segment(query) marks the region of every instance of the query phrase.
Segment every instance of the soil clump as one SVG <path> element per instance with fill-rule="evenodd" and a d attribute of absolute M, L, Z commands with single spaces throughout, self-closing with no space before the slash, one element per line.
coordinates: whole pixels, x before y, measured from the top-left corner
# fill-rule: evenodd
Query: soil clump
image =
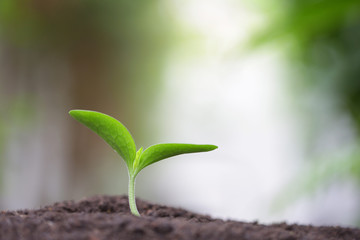
<path fill-rule="evenodd" d="M 354 240 L 360 240 L 360 229 L 337 227 L 320 227 L 282 223 L 269 225 L 265 225 L 255 222 L 251 223 L 214 219 L 209 216 L 197 214 L 182 209 L 153 204 L 137 199 L 138 208 L 143 217 L 134 217 L 129 210 L 127 196 L 96 196 L 76 202 L 72 201 L 61 202 L 35 210 L 4 211 L 0 212 L 0 240 L 119 240 L 156 240 L 168 239 L 175 240 L 230 240 L 234 239 L 239 240 Z"/>

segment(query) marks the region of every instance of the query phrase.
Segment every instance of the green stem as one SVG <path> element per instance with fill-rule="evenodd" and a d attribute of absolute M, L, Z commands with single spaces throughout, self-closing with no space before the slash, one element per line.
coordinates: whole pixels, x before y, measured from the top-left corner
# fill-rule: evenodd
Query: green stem
<path fill-rule="evenodd" d="M 128 194 L 130 209 L 132 214 L 136 216 L 140 216 L 139 212 L 138 211 L 136 206 L 135 195 L 135 180 L 136 176 L 134 176 L 130 175 L 129 180 Z"/>

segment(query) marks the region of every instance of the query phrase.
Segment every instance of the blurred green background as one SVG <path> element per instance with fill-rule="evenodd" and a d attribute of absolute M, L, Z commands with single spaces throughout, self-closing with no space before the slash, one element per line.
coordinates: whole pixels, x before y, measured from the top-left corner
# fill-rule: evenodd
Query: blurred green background
<path fill-rule="evenodd" d="M 0 6 L 0 209 L 31 208 L 61 200 L 76 199 L 97 194 L 126 194 L 127 176 L 125 166 L 102 140 L 69 117 L 67 112 L 75 108 L 97 110 L 114 116 L 129 128 L 139 147 L 160 142 L 182 142 L 209 143 L 220 145 L 218 151 L 204 156 L 178 157 L 150 168 L 139 176 L 137 193 L 140 197 L 154 202 L 183 207 L 217 217 L 268 222 L 286 220 L 292 222 L 360 226 L 360 151 L 359 147 L 360 117 L 360 3 L 356 1 L 312 0 L 272 1 L 211 0 L 175 1 L 151 0 L 147 1 L 113 0 L 1 0 Z"/>
<path fill-rule="evenodd" d="M 321 189 L 328 189 L 336 183 L 353 182 L 358 190 L 360 186 L 360 153 L 359 149 L 360 113 L 360 2 L 352 0 L 342 1 L 293 1 L 282 1 L 258 2 L 265 12 L 269 22 L 253 39 L 252 46 L 257 47 L 272 43 L 284 52 L 288 61 L 287 66 L 289 73 L 288 80 L 295 107 L 298 111 L 305 131 L 303 138 L 306 160 L 294 181 L 290 183 L 289 190 L 284 192 L 282 198 L 275 204 L 279 207 L 287 202 L 291 202 L 307 194 L 314 194 Z M 358 213 L 357 224 L 360 224 L 359 209 Z M 294 189 L 294 183 L 299 187 Z"/>

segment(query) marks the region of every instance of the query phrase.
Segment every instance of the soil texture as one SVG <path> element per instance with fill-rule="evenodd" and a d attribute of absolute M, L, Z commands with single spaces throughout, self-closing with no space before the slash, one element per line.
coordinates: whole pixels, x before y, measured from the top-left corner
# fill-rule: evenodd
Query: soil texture
<path fill-rule="evenodd" d="M 0 240 L 7 240 L 126 240 L 151 240 L 155 239 L 188 240 L 196 239 L 201 240 L 289 240 L 360 240 L 360 229 L 337 227 L 319 227 L 282 223 L 269 225 L 265 225 L 255 222 L 251 223 L 214 219 L 209 216 L 198 214 L 181 209 L 158 205 L 139 200 L 137 202 L 139 211 L 143 217 L 137 217 L 130 215 L 127 196 L 96 196 L 76 202 L 72 201 L 61 202 L 35 210 L 1 211 L 0 216 Z"/>

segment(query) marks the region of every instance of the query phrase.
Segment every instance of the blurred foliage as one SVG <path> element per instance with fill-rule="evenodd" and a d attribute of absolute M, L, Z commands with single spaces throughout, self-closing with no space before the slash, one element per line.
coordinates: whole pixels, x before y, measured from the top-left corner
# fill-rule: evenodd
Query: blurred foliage
<path fill-rule="evenodd" d="M 49 45 L 56 46 L 78 46 L 78 44 L 84 44 L 89 41 L 110 39 L 112 37 L 118 37 L 111 40 L 115 40 L 135 44 L 137 43 L 132 41 L 141 41 L 140 36 L 144 37 L 148 40 L 152 40 L 148 35 L 161 34 L 165 37 L 162 27 L 167 24 L 158 18 L 165 17 L 157 9 L 159 2 L 158 0 L 141 1 L 119 0 L 121 1 L 109 0 L 81 0 L 77 1 L 41 0 L 4 0 L 0 2 L 0 23 L 2 36 L 18 44 L 23 44 L 31 47 Z M 120 42 L 115 45 L 122 45 Z"/>
<path fill-rule="evenodd" d="M 20 97 L 6 105 L 0 104 L 0 111 L 1 115 L 0 120 L 0 157 L 0 174 L 0 194 L 3 190 L 3 184 L 2 180 L 5 172 L 6 167 L 6 163 L 5 159 L 4 154 L 6 147 L 9 147 L 10 141 L 7 137 L 13 133 L 15 129 L 14 127 L 16 123 L 16 129 L 25 129 L 30 127 L 34 120 L 34 107 L 31 103 L 30 105 L 27 97 L 25 98 Z M 3 94 L 0 94 L 0 99 L 2 99 L 1 96 Z"/>
<path fill-rule="evenodd" d="M 332 97 L 337 99 L 337 104 L 353 117 L 357 125 L 357 129 L 360 130 L 360 123 L 359 119 L 360 107 L 360 81 L 357 80 L 360 75 L 360 51 L 359 47 L 360 33 L 360 2 L 356 0 L 335 1 L 323 0 L 307 0 L 304 1 L 296 0 L 291 1 L 267 1 L 267 5 L 273 4 L 270 8 L 266 8 L 269 15 L 269 25 L 252 39 L 253 47 L 271 42 L 282 43 L 281 47 L 286 50 L 293 63 L 300 65 L 303 77 L 296 87 L 301 87 L 305 92 L 312 88 L 321 88 L 325 91 L 331 91 Z M 332 73 L 329 79 L 328 72 Z"/>
<path fill-rule="evenodd" d="M 13 127 L 17 127 L 18 122 L 8 122 L 6 115 L 16 102 L 22 101 L 27 105 L 21 110 L 31 109 L 37 117 L 41 113 L 42 124 L 40 128 L 44 129 L 50 125 L 49 119 L 55 115 L 64 122 L 67 116 L 66 109 L 79 108 L 103 111 L 121 118 L 133 131 L 135 138 L 142 140 L 148 136 L 143 129 L 153 129 L 143 125 L 152 107 L 162 81 L 162 74 L 173 39 L 171 11 L 167 11 L 166 1 L 160 0 L 135 1 L 130 0 L 0 0 L 0 72 L 1 100 L 0 138 L 4 139 L 11 133 L 3 126 L 9 123 Z M 89 183 L 88 176 L 92 176 L 96 169 L 96 155 L 84 148 L 101 151 L 102 147 L 89 136 L 82 133 L 80 128 L 62 129 L 65 125 L 57 126 L 58 131 L 69 132 L 71 141 L 61 142 L 68 153 L 68 165 L 67 173 L 71 176 L 64 180 L 71 184 L 82 180 L 90 187 L 95 186 Z M 38 154 L 46 159 L 48 149 L 43 147 Z M 70 190 L 80 195 L 84 186 Z M 26 122 L 28 116 L 24 113 L 21 117 Z M 15 159 L 4 159 L 4 163 Z M 90 144 L 83 143 L 91 140 Z M 36 104 L 32 109 L 31 104 Z"/>
<path fill-rule="evenodd" d="M 342 1 L 330 0 L 274 0 L 272 1 L 257 1 L 266 15 L 267 24 L 265 28 L 255 34 L 251 42 L 252 47 L 257 47 L 271 43 L 276 45 L 286 53 L 292 76 L 289 80 L 294 98 L 298 103 L 297 110 L 301 110 L 307 126 L 308 133 L 304 143 L 307 147 L 307 157 L 311 160 L 301 172 L 296 180 L 291 183 L 292 192 L 296 190 L 296 194 L 289 194 L 288 190 L 285 195 L 292 196 L 292 201 L 304 194 L 313 193 L 318 189 L 339 180 L 352 181 L 360 186 L 360 46 L 360 0 L 346 0 Z M 328 143 L 330 138 L 335 138 L 332 143 Z"/>
<path fill-rule="evenodd" d="M 76 1 L 68 0 L 64 1 L 54 0 L 1 0 L 0 5 L 0 36 L 2 40 L 18 47 L 28 48 L 36 51 L 43 49 L 67 53 L 81 49 L 94 51 L 93 47 L 97 45 L 106 54 L 111 53 L 113 57 L 125 59 L 124 63 L 133 70 L 156 69 L 151 67 L 162 58 L 168 47 L 171 39 L 171 18 L 165 11 L 161 11 L 160 0 L 139 1 L 123 0 L 82 0 Z"/>
<path fill-rule="evenodd" d="M 165 11 L 167 6 L 160 0 L 139 1 L 125 0 L 1 0 L 0 4 L 0 39 L 5 49 L 11 49 L 11 57 L 18 58 L 13 62 L 9 59 L 9 65 L 24 62 L 29 65 L 34 60 L 30 58 L 41 55 L 54 55 L 66 60 L 74 76 L 71 96 L 74 101 L 72 105 L 90 108 L 98 108 L 106 105 L 115 104 L 107 109 L 108 113 L 115 112 L 113 108 L 121 101 L 120 113 L 136 108 L 140 112 L 146 112 L 152 104 L 161 83 L 162 70 L 166 60 L 166 56 L 173 40 L 171 27 L 173 23 L 170 11 Z M 134 116 L 127 121 L 134 125 L 138 125 L 137 129 L 141 129 L 141 116 Z M 118 96 L 106 102 L 102 101 L 100 97 L 112 98 L 108 96 Z M 99 96 L 94 95 L 95 91 L 99 92 Z M 10 66 L 14 68 L 19 68 L 19 66 Z M 131 116 L 128 112 L 125 116 Z M 99 102 L 96 106 L 95 101 Z"/>

